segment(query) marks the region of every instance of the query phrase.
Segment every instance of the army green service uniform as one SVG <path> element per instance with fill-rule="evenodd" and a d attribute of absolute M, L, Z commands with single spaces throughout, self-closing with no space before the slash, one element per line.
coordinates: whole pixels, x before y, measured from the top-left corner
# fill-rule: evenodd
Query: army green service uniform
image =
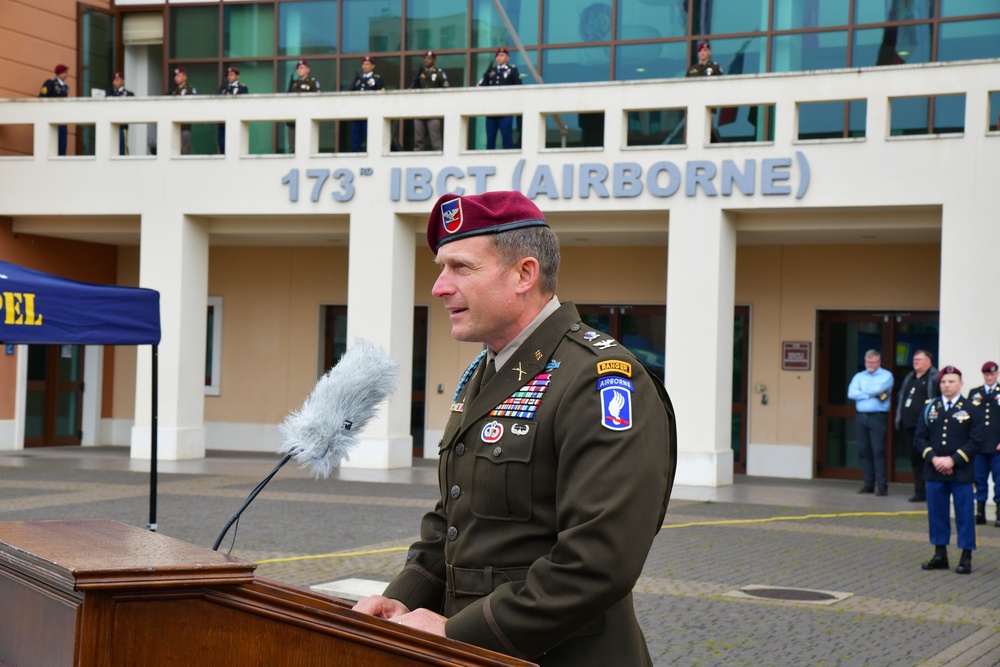
<path fill-rule="evenodd" d="M 421 539 L 409 549 L 406 566 L 384 592 L 412 610 L 424 607 L 447 616 L 446 636 L 541 664 L 545 667 L 640 666 L 652 664 L 634 609 L 631 593 L 664 516 L 676 465 L 676 432 L 666 392 L 629 351 L 609 337 L 584 326 L 573 303 L 563 303 L 526 340 L 479 391 L 486 359 L 471 367 L 456 394 L 439 452 L 440 501 L 421 523 Z"/>

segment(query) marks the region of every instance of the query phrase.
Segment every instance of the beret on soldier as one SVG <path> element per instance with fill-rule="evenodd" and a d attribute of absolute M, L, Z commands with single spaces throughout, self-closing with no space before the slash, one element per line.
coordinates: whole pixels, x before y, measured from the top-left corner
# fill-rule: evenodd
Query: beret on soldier
<path fill-rule="evenodd" d="M 373 60 L 371 56 L 364 56 L 361 60 L 362 63 L 366 62 L 373 63 Z"/>
<path fill-rule="evenodd" d="M 499 47 L 496 51 L 496 55 L 498 55 L 502 53 L 505 54 L 509 55 L 509 50 L 505 47 Z"/>
<path fill-rule="evenodd" d="M 186 70 L 182 67 L 178 67 L 173 70 L 173 74 L 175 75 L 180 74 L 185 74 Z"/>
<path fill-rule="evenodd" d="M 227 70 L 227 74 L 230 73 L 240 74 L 239 68 L 235 67 L 229 67 Z"/>
<path fill-rule="evenodd" d="M 300 59 L 299 61 L 298 59 L 296 66 L 304 66 L 308 67 L 309 66 L 308 62 L 304 59 Z"/>
<path fill-rule="evenodd" d="M 709 42 L 707 41 L 702 41 L 698 43 L 697 47 L 697 51 L 701 51 L 704 48 L 711 48 Z"/>
<path fill-rule="evenodd" d="M 951 365 L 949 365 L 942 368 L 939 372 L 937 378 L 937 382 L 940 383 L 943 377 L 948 374 L 954 374 L 961 378 L 962 374 L 960 370 L 956 367 Z"/>
<path fill-rule="evenodd" d="M 428 221 L 427 232 L 428 245 L 436 253 L 441 246 L 449 242 L 474 236 L 499 233 L 522 228 L 548 225 L 542 213 L 534 203 L 519 191 L 497 191 L 476 195 L 460 196 L 448 194 L 441 196 L 434 205 Z"/>
<path fill-rule="evenodd" d="M 55 72 L 56 75 L 60 75 L 68 71 L 68 67 L 67 66 L 62 64 L 58 64 L 55 68 L 54 72 Z"/>
<path fill-rule="evenodd" d="M 426 58 L 436 58 L 436 54 L 431 50 L 427 50 L 424 56 Z"/>
<path fill-rule="evenodd" d="M 124 76 L 122 72 L 117 72 L 117 71 L 113 73 L 112 80 L 119 79 L 124 79 Z"/>
<path fill-rule="evenodd" d="M 997 372 L 998 368 L 997 362 L 989 361 L 984 363 L 981 369 L 981 373 L 990 373 Z"/>

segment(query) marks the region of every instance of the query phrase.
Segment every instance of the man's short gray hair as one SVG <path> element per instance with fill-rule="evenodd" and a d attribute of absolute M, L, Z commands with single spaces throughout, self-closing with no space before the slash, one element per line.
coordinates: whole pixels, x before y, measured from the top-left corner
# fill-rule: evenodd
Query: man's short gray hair
<path fill-rule="evenodd" d="M 512 266 L 521 259 L 531 256 L 538 260 L 540 268 L 540 287 L 544 294 L 556 294 L 560 259 L 559 240 L 555 233 L 547 226 L 534 226 L 490 235 L 500 260 L 508 266 Z"/>
<path fill-rule="evenodd" d="M 877 350 L 873 349 L 869 349 L 865 354 L 865 359 L 876 358 L 881 358 L 881 353 Z"/>

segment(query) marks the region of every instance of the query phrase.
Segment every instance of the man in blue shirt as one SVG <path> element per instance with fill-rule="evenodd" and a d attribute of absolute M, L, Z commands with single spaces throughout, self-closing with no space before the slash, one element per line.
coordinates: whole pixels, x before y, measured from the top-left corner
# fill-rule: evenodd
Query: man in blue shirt
<path fill-rule="evenodd" d="M 865 370 L 857 373 L 852 379 L 848 389 L 848 398 L 856 402 L 857 415 L 856 420 L 856 432 L 860 458 L 864 477 L 864 485 L 858 493 L 874 493 L 879 496 L 887 496 L 887 465 L 885 448 L 891 392 L 894 382 L 893 374 L 880 367 L 881 357 L 878 351 L 872 349 L 865 352 Z"/>

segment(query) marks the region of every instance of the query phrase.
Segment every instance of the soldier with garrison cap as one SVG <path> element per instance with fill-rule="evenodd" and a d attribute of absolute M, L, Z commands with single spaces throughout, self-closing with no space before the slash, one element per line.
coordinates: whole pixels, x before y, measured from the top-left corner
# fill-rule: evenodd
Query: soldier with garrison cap
<path fill-rule="evenodd" d="M 963 550 L 956 572 L 960 574 L 971 574 L 972 551 L 976 549 L 976 533 L 973 502 L 973 461 L 978 445 L 977 424 L 969 409 L 971 404 L 961 396 L 962 376 L 960 369 L 950 365 L 942 368 L 937 378 L 942 395 L 927 404 L 917 426 L 915 441 L 924 459 L 930 543 L 935 546 L 935 555 L 921 566 L 925 570 L 949 569 L 947 547 L 950 541 L 950 506 L 953 500 L 958 547 Z"/>
<path fill-rule="evenodd" d="M 988 498 L 988 482 L 991 474 L 994 486 L 994 502 L 997 508 L 995 526 L 1000 528 L 1000 448 L 1000 391 L 998 391 L 998 366 L 996 362 L 988 361 L 981 367 L 984 383 L 970 390 L 967 396 L 971 411 L 977 419 L 979 426 L 979 449 L 974 459 L 975 480 L 976 524 L 980 525 L 987 523 L 985 509 Z"/>
<path fill-rule="evenodd" d="M 459 380 L 439 451 L 440 500 L 421 522 L 421 539 L 410 547 L 404 568 L 381 595 L 359 600 L 356 610 L 551 667 L 624 665 L 638 667 L 653 665 L 633 607 L 632 591 L 666 511 L 676 464 L 676 433 L 671 404 L 661 383 L 615 338 L 584 325 L 574 305 L 556 298 L 559 257 L 558 240 L 539 209 L 520 192 L 490 192 L 471 196 L 444 195 L 434 204 L 426 236 L 441 271 L 431 293 L 444 302 L 455 340 L 484 343 L 484 349 Z"/>

